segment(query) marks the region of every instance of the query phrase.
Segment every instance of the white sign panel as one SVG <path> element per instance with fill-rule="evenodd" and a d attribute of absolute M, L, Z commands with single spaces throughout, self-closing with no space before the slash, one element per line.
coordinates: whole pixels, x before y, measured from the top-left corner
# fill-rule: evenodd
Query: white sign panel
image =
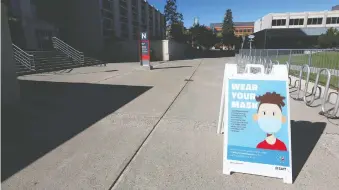
<path fill-rule="evenodd" d="M 236 172 L 253 174 L 272 177 L 281 178 L 287 183 L 292 183 L 292 159 L 290 117 L 288 78 L 288 74 L 286 65 L 274 65 L 271 74 L 264 74 L 264 69 L 263 65 L 247 65 L 244 74 L 237 74 L 237 64 L 226 64 L 225 69 L 222 102 L 220 109 L 218 132 L 224 131 L 224 143 L 223 174 L 229 174 L 232 172 Z M 259 67 L 261 72 L 254 74 L 250 72 L 255 67 Z"/>

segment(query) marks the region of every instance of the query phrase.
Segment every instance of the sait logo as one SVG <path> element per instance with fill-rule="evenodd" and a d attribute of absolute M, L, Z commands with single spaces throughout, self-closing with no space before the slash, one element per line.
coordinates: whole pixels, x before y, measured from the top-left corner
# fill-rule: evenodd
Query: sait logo
<path fill-rule="evenodd" d="M 285 161 L 285 157 L 283 156 L 278 156 L 277 158 L 280 163 L 284 163 Z"/>

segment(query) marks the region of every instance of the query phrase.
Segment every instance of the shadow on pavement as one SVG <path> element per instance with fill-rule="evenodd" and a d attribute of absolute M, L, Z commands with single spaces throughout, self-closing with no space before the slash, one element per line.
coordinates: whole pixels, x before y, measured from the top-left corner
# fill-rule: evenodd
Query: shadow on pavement
<path fill-rule="evenodd" d="M 292 167 L 293 181 L 295 181 L 307 160 L 312 152 L 324 130 L 326 126 L 326 123 L 322 122 L 316 122 L 314 123 L 306 121 L 296 121 L 292 120 L 291 123 L 291 129 L 292 151 Z"/>
<path fill-rule="evenodd" d="M 207 50 L 203 51 L 203 50 L 190 49 L 185 52 L 186 59 L 206 58 L 213 58 L 230 57 L 234 57 L 235 55 L 235 51 L 231 51 L 215 50 Z"/>
<path fill-rule="evenodd" d="M 21 97 L 20 105 L 16 109 L 2 108 L 2 134 L 2 141 L 1 146 L 2 152 L 1 167 L 1 180 L 3 181 L 55 148 L 88 128 L 101 119 L 110 114 L 147 91 L 153 87 L 143 86 L 106 85 L 98 84 L 66 83 L 31 81 L 19 80 L 20 85 Z"/>
<path fill-rule="evenodd" d="M 193 66 L 175 66 L 173 67 L 165 67 L 153 68 L 153 70 L 166 69 L 180 68 L 188 68 Z"/>

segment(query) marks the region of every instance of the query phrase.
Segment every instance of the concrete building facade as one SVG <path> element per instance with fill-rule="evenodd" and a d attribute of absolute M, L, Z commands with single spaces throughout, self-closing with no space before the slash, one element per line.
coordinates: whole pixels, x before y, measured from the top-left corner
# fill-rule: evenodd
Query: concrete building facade
<path fill-rule="evenodd" d="M 334 10 L 332 11 L 306 12 L 286 13 L 271 13 L 254 22 L 254 32 L 258 32 L 267 29 L 273 29 L 296 28 L 301 29 L 312 28 L 322 28 L 339 27 L 339 10 Z M 314 31 L 319 31 L 319 36 L 323 32 L 323 28 L 319 30 L 313 30 Z"/>
<path fill-rule="evenodd" d="M 58 35 L 58 28 L 47 22 L 39 18 L 36 13 L 36 6 L 34 5 L 34 1 L 24 0 L 11 0 L 9 6 L 9 10 L 11 15 L 17 19 L 15 21 L 11 19 L 10 25 L 13 42 L 19 46 L 24 49 L 34 50 L 51 49 L 51 37 Z"/>
<path fill-rule="evenodd" d="M 109 47 L 114 41 L 129 40 L 137 40 L 141 31 L 148 31 L 150 39 L 164 39 L 165 35 L 165 30 L 164 15 L 157 9 L 146 1 L 142 0 L 73 0 L 71 7 L 74 11 L 69 17 L 67 31 L 68 36 L 65 40 L 74 47 L 86 52 L 101 52 Z"/>

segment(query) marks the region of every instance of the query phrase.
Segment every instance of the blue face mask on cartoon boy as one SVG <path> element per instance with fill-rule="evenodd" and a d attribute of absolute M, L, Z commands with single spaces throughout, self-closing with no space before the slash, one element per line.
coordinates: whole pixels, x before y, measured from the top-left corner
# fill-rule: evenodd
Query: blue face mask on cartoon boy
<path fill-rule="evenodd" d="M 282 125 L 282 123 L 281 119 L 274 117 L 260 117 L 258 120 L 259 127 L 264 131 L 269 134 L 271 134 L 275 133 L 279 131 Z"/>

